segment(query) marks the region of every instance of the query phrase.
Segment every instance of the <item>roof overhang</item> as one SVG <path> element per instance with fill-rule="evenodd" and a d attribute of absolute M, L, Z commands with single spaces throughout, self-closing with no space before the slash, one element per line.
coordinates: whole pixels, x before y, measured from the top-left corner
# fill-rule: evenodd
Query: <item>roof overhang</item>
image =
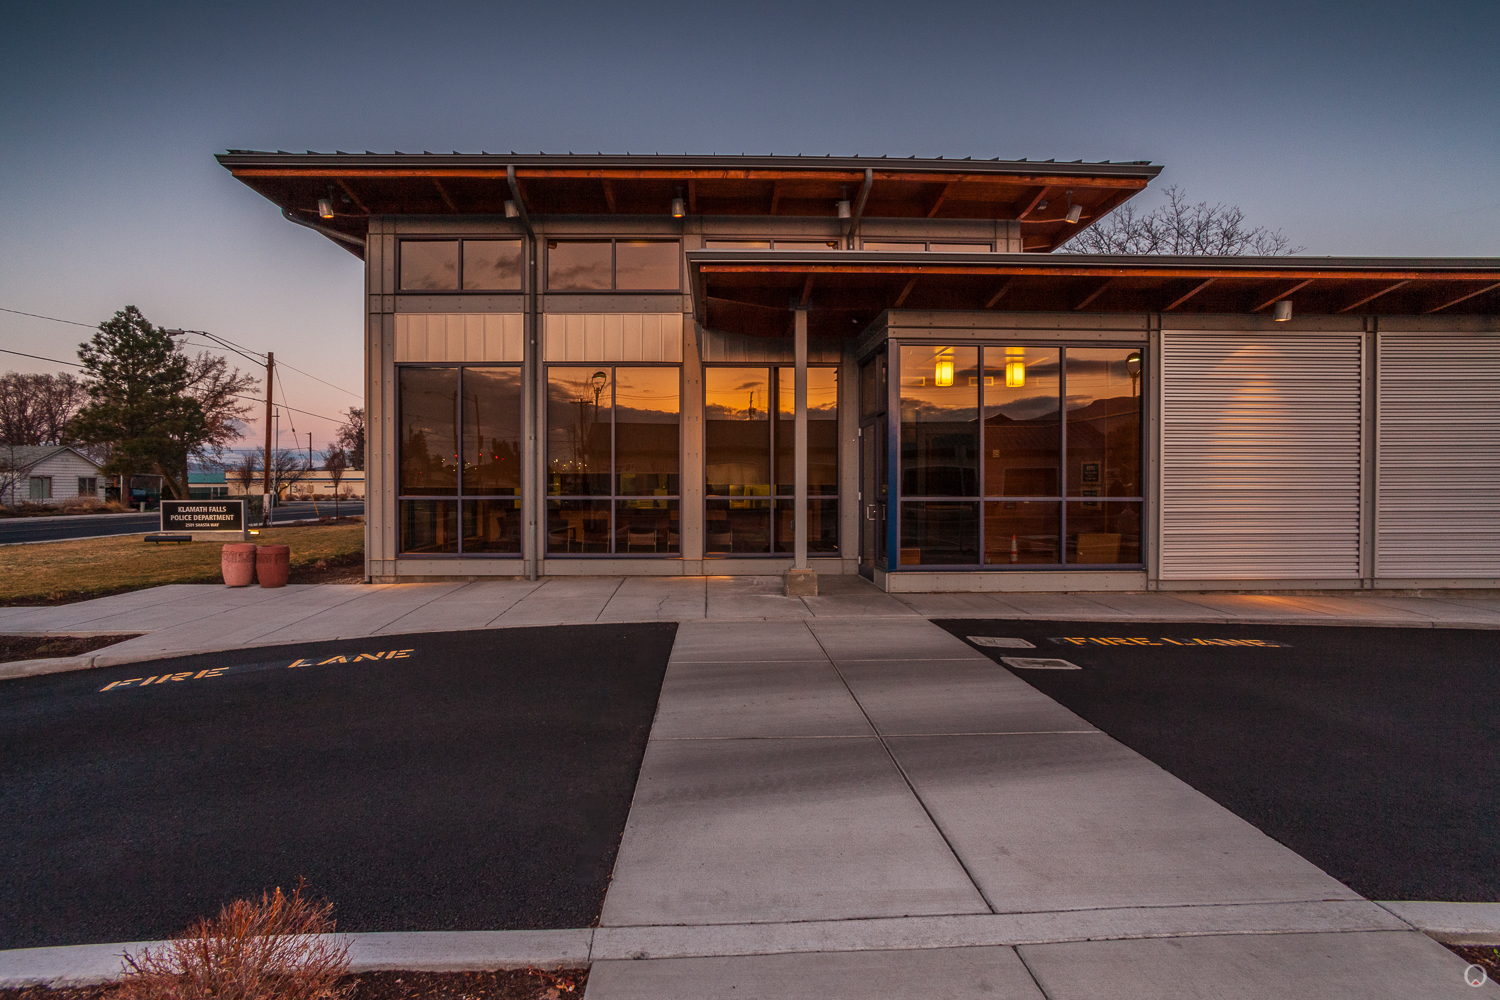
<path fill-rule="evenodd" d="M 1297 315 L 1500 315 L 1500 258 L 1169 257 L 1143 256 L 833 252 L 794 254 L 775 251 L 694 251 L 687 254 L 696 320 L 708 329 L 761 336 L 782 336 L 790 333 L 792 308 L 807 307 L 810 333 L 816 336 L 853 336 L 888 309 L 1078 313 L 1198 313 L 1265 314 L 1280 299 L 1291 298 Z"/>
<path fill-rule="evenodd" d="M 504 215 L 504 202 L 512 197 L 506 171 L 513 166 L 530 216 L 666 216 L 679 193 L 686 202 L 689 216 L 837 217 L 837 202 L 857 199 L 868 177 L 870 185 L 863 211 L 864 218 L 915 218 L 1020 221 L 1026 251 L 1051 251 L 1146 187 L 1163 167 L 1145 162 L 1113 163 L 864 157 L 742 156 L 271 153 L 234 150 L 216 157 L 234 176 L 297 218 L 363 240 L 370 215 L 472 216 Z M 333 195 L 334 218 L 319 218 L 318 200 Z M 1069 224 L 1064 218 L 1071 204 L 1082 207 L 1081 224 Z"/>

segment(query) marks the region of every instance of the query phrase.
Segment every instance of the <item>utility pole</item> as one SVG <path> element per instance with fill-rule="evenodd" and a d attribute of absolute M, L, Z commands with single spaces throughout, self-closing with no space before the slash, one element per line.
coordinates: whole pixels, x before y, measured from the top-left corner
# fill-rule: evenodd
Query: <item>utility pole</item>
<path fill-rule="evenodd" d="M 272 395 L 274 372 L 274 352 L 267 352 L 266 371 L 266 392 L 265 450 L 263 474 L 263 525 L 267 526 L 271 524 L 270 494 L 271 487 L 272 445 Z"/>

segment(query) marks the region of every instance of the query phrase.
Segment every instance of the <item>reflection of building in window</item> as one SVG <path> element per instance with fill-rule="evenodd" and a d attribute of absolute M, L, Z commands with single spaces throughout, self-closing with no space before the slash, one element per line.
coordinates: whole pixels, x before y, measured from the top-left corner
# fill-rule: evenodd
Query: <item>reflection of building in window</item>
<path fill-rule="evenodd" d="M 399 417 L 401 426 L 399 464 L 401 547 L 402 554 L 518 555 L 521 550 L 521 375 L 518 367 L 469 366 L 418 367 L 405 365 L 399 369 Z"/>
<path fill-rule="evenodd" d="M 680 552 L 680 368 L 675 366 L 629 367 L 604 365 L 584 367 L 552 366 L 547 369 L 547 550 L 549 554 L 675 554 Z"/>

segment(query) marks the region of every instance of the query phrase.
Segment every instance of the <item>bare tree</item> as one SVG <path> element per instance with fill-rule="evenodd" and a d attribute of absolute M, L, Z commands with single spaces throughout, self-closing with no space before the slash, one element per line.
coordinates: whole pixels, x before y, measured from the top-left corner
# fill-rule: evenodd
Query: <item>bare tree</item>
<path fill-rule="evenodd" d="M 288 494 L 295 485 L 308 479 L 312 470 L 307 458 L 304 454 L 288 449 L 280 449 L 271 453 L 271 468 L 274 492 L 279 496 L 284 489 Z"/>
<path fill-rule="evenodd" d="M 229 480 L 238 484 L 242 487 L 242 492 L 248 497 L 252 486 L 260 477 L 261 466 L 259 453 L 254 451 L 244 452 L 238 461 L 229 466 L 227 476 Z"/>
<path fill-rule="evenodd" d="M 1128 203 L 1071 240 L 1061 248 L 1062 252 L 1104 254 L 1207 256 L 1279 256 L 1301 253 L 1306 247 L 1292 245 L 1288 237 L 1265 227 L 1250 227 L 1245 223 L 1243 211 L 1239 207 L 1205 203 L 1189 204 L 1182 190 L 1174 185 L 1165 189 L 1166 203 L 1142 214 Z"/>
<path fill-rule="evenodd" d="M 187 394 L 198 401 L 204 416 L 203 431 L 193 450 L 193 456 L 201 460 L 221 460 L 226 448 L 240 438 L 240 425 L 243 417 L 251 411 L 251 405 L 240 398 L 258 388 L 258 379 L 229 366 L 224 356 L 201 352 L 189 361 Z"/>
<path fill-rule="evenodd" d="M 66 426 L 88 398 L 84 384 L 72 374 L 31 374 L 8 372 L 0 375 L 0 441 L 16 445 L 70 444 Z"/>
<path fill-rule="evenodd" d="M 341 484 L 344 473 L 349 465 L 347 453 L 344 448 L 337 444 L 332 444 L 323 455 L 323 468 L 329 475 L 334 494 L 335 504 L 335 521 L 339 516 L 339 504 Z"/>
<path fill-rule="evenodd" d="M 364 407 L 352 407 L 347 410 L 348 420 L 340 425 L 337 431 L 337 443 L 346 451 L 346 459 L 354 470 L 361 471 L 365 470 L 366 435 Z"/>

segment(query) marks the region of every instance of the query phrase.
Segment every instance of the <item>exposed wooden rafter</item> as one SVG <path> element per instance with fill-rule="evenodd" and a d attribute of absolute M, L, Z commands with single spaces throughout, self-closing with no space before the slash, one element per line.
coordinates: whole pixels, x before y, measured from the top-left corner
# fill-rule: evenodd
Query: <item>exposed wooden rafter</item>
<path fill-rule="evenodd" d="M 1017 221 L 1025 220 L 1037 207 L 1045 198 L 1049 187 L 1043 186 L 1035 191 L 1030 199 L 1025 206 L 1016 216 Z"/>
<path fill-rule="evenodd" d="M 999 288 L 986 302 L 984 306 L 985 309 L 991 309 L 1005 296 L 1015 282 L 1015 277 L 1011 277 L 1004 282 Z"/>
<path fill-rule="evenodd" d="M 1292 287 L 1269 298 L 1253 308 L 1251 312 L 1258 312 L 1270 306 L 1279 301 L 1287 298 L 1298 291 L 1314 282 L 1317 277 L 1305 279 Z"/>
<path fill-rule="evenodd" d="M 804 308 L 808 305 L 814 281 L 814 274 L 809 273 L 804 283 L 799 300 L 799 305 Z"/>
<path fill-rule="evenodd" d="M 697 202 L 696 179 L 688 179 L 688 192 L 689 210 L 690 214 L 697 214 Z"/>
<path fill-rule="evenodd" d="M 1460 296 L 1428 309 L 1424 311 L 1424 315 L 1436 313 L 1470 299 L 1494 290 L 1500 287 L 1500 281 L 1470 293 Z"/>
<path fill-rule="evenodd" d="M 608 209 L 611 214 L 618 214 L 618 211 L 613 183 L 610 179 L 606 178 L 601 181 L 605 199 Z"/>
<path fill-rule="evenodd" d="M 1108 278 L 1098 285 L 1093 291 L 1074 307 L 1074 311 L 1080 311 L 1084 309 L 1108 289 L 1115 282 L 1116 278 Z"/>
<path fill-rule="evenodd" d="M 459 211 L 450 195 L 443 186 L 438 178 L 434 177 L 432 180 L 434 186 L 445 203 L 451 212 L 459 215 Z"/>
<path fill-rule="evenodd" d="M 338 185 L 351 200 L 352 203 L 366 215 L 370 214 L 369 210 L 346 181 L 341 178 L 334 179 Z"/>
<path fill-rule="evenodd" d="M 912 276 L 908 281 L 900 293 L 894 301 L 891 308 L 900 308 L 912 292 L 918 280 L 918 276 Z"/>
<path fill-rule="evenodd" d="M 1170 312 L 1213 284 L 1218 279 L 1214 278 L 1208 278 L 1197 285 L 1192 289 L 1169 304 L 1161 311 L 1166 312 Z"/>
<path fill-rule="evenodd" d="M 1410 283 L 1410 279 L 1405 279 L 1394 283 L 1380 290 L 1338 310 L 1339 313 L 1346 313 L 1358 308 L 1388 293 L 1396 290 Z"/>
<path fill-rule="evenodd" d="M 779 202 L 781 191 L 781 181 L 773 181 L 771 199 L 770 201 L 769 214 L 773 216 L 776 214 Z"/>
<path fill-rule="evenodd" d="M 946 198 L 958 180 L 951 180 L 946 183 L 939 193 L 934 203 L 927 213 L 927 217 L 931 218 L 935 217 L 942 206 Z"/>

